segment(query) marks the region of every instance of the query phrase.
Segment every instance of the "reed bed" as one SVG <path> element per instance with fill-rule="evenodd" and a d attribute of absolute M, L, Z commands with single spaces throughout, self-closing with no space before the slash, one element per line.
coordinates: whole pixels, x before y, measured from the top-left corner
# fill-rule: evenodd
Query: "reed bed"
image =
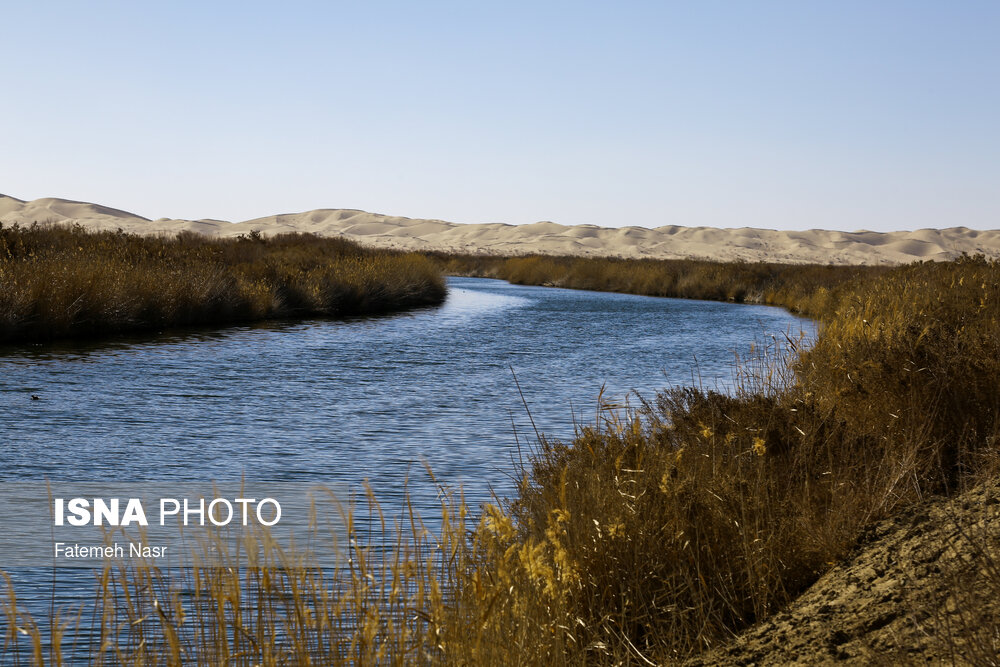
<path fill-rule="evenodd" d="M 0 225 L 0 343 L 91 336 L 192 325 L 217 324 L 292 317 L 321 316 L 336 317 L 393 311 L 441 303 L 445 295 L 444 283 L 436 266 L 421 255 L 367 250 L 349 241 L 298 234 L 286 234 L 268 238 L 256 233 L 235 239 L 211 239 L 193 233 L 161 238 L 109 232 L 88 232 L 79 227 Z"/>
<path fill-rule="evenodd" d="M 731 640 L 738 632 L 773 615 L 851 551 L 873 523 L 919 505 L 931 495 L 958 492 L 1000 472 L 1000 263 L 976 256 L 947 263 L 923 263 L 887 270 L 860 270 L 832 283 L 823 270 L 806 267 L 799 285 L 792 267 L 771 294 L 800 295 L 794 306 L 819 316 L 823 325 L 815 345 L 802 350 L 794 339 L 760 346 L 740 365 L 738 388 L 730 395 L 691 387 L 666 390 L 634 411 L 603 403 L 594 423 L 581 427 L 570 443 L 540 438 L 522 469 L 515 497 L 474 511 L 453 495 L 442 502 L 440 529 L 427 530 L 411 510 L 390 533 L 390 549 L 358 537 L 346 549 L 352 566 L 332 573 L 277 562 L 264 570 L 194 571 L 185 576 L 201 607 L 186 600 L 170 580 L 144 584 L 146 573 L 123 573 L 114 585 L 103 582 L 90 606 L 124 605 L 131 614 L 112 624 L 95 662 L 120 664 L 441 664 L 675 664 Z M 36 646 L 53 663 L 58 637 L 46 637 L 19 609 L 11 589 L 6 596 L 7 645 Z M 145 625 L 130 619 L 159 618 L 156 635 L 138 636 Z M 957 645 L 976 628 L 951 628 Z M 234 613 L 248 593 L 255 613 Z M 130 597 L 109 593 L 116 587 L 136 590 Z M 382 519 L 373 497 L 368 508 Z"/>
<path fill-rule="evenodd" d="M 684 298 L 778 305 L 793 311 L 817 315 L 828 306 L 829 292 L 844 284 L 887 272 L 891 268 L 883 266 L 801 265 L 754 262 L 723 262 L 689 259 L 666 260 L 652 259 L 591 258 L 561 256 L 535 255 L 511 257 L 483 255 L 430 254 L 448 274 L 504 279 L 515 284 L 550 286 L 599 291 L 609 291 L 661 297 Z"/>

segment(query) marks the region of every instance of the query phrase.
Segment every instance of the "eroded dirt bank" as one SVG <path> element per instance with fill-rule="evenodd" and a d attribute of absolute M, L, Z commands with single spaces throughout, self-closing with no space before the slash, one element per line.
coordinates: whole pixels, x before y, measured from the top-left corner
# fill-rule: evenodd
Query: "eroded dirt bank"
<path fill-rule="evenodd" d="M 784 611 L 755 626 L 729 644 L 688 661 L 686 665 L 885 664 L 1000 664 L 1000 483 L 994 481 L 950 499 L 930 499 L 925 506 L 896 519 L 884 521 L 867 534 L 851 559 L 831 570 Z"/>

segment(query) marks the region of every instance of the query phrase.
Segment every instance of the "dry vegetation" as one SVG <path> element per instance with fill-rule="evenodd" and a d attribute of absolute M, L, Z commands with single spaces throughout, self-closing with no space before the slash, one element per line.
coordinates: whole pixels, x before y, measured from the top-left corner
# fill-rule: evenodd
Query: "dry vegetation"
<path fill-rule="evenodd" d="M 586 429 L 571 446 L 545 445 L 512 510 L 527 539 L 542 541 L 558 516 L 566 562 L 582 572 L 572 614 L 587 622 L 575 635 L 586 645 L 617 643 L 622 659 L 630 648 L 657 661 L 684 657 L 718 644 L 783 607 L 851 549 L 866 526 L 924 500 L 929 495 L 957 490 L 992 472 L 997 452 L 1000 356 L 1000 266 L 976 259 L 951 264 L 911 266 L 835 293 L 817 344 L 797 358 L 791 375 L 754 369 L 744 391 L 733 397 L 690 389 L 666 391 L 638 418 L 620 428 Z"/>
<path fill-rule="evenodd" d="M 100 582 L 96 604 L 101 613 L 96 616 L 104 644 L 94 660 L 114 664 L 218 664 L 227 657 L 234 664 L 659 664 L 680 662 L 729 642 L 742 631 L 775 615 L 856 548 L 873 525 L 916 508 L 936 494 L 953 494 L 997 476 L 1000 425 L 1000 264 L 977 257 L 944 264 L 924 263 L 888 270 L 719 266 L 710 286 L 681 293 L 682 279 L 664 293 L 785 303 L 821 318 L 821 335 L 808 351 L 761 349 L 740 369 L 741 388 L 731 396 L 692 388 L 666 390 L 639 411 L 625 413 L 610 407 L 570 443 L 539 441 L 513 500 L 469 517 L 460 498 L 442 502 L 443 529 L 429 532 L 414 517 L 391 534 L 396 548 L 383 551 L 379 534 L 346 546 L 352 565 L 337 571 L 295 568 L 279 562 L 266 569 L 195 571 L 178 584 L 158 573 L 129 570 Z M 632 275 L 627 262 L 596 260 L 593 267 L 570 261 L 573 282 L 541 271 L 529 280 L 614 289 Z M 54 644 L 19 611 L 9 593 L 7 642 Z M 961 662 L 978 660 L 962 647 L 987 645 L 996 638 L 977 636 L 985 621 L 977 616 L 976 627 L 949 627 L 948 645 Z M 1000 592 L 995 547 L 986 544 L 974 554 L 986 582 L 976 590 Z M 501 277 L 517 277 L 516 268 L 546 266 L 547 259 L 496 260 Z M 640 262 L 636 276 L 673 270 Z M 652 281 L 634 291 L 659 293 Z M 619 278 L 602 279 L 602 266 Z M 547 265 L 567 270 L 564 259 Z M 751 275 L 741 284 L 730 277 Z"/>
<path fill-rule="evenodd" d="M 213 240 L 190 232 L 169 238 L 145 237 L 131 234 L 87 232 L 80 228 L 0 226 L 0 342 L 48 340 L 189 325 L 214 324 L 300 316 L 339 316 L 389 311 L 442 302 L 446 289 L 436 266 L 420 255 L 371 251 L 344 240 L 294 234 L 265 238 L 255 233 L 239 239 Z"/>
<path fill-rule="evenodd" d="M 799 265 L 740 262 L 723 263 L 704 260 L 636 260 L 609 258 L 589 258 L 536 255 L 513 257 L 432 254 L 446 273 L 502 279 L 517 284 L 550 286 L 599 291 L 609 291 L 663 297 L 698 299 L 779 305 L 796 312 L 819 314 L 830 308 L 829 291 L 846 282 L 879 275 L 890 269 L 884 266 Z"/>

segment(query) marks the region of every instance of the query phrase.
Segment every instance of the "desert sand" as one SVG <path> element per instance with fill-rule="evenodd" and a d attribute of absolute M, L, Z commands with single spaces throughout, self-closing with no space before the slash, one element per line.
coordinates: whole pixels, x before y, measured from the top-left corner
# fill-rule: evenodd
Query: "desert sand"
<path fill-rule="evenodd" d="M 551 222 L 517 225 L 499 223 L 471 224 L 390 216 L 351 209 L 322 209 L 269 216 L 235 223 L 219 220 L 148 219 L 122 210 L 91 203 L 52 198 L 25 201 L 0 194 L 0 223 L 78 224 L 92 230 L 120 230 L 141 234 L 175 234 L 186 230 L 214 237 L 231 237 L 257 230 L 266 236 L 286 232 L 303 232 L 326 236 L 342 236 L 372 247 L 511 255 L 530 253 L 638 258 L 684 258 L 830 264 L 895 264 L 923 260 L 948 260 L 965 253 L 1000 257 L 1000 230 L 979 231 L 962 227 L 883 233 L 864 231 L 849 232 L 814 229 L 803 231 L 780 231 L 767 229 L 664 226 L 651 229 L 637 226 L 605 227 L 590 225 L 567 226 Z"/>

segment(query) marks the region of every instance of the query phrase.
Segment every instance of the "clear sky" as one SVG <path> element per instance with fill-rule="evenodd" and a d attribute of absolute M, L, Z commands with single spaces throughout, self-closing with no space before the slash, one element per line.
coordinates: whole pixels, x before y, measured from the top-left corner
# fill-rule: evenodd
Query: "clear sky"
<path fill-rule="evenodd" d="M 315 208 L 358 208 L 382 213 L 456 221 L 660 226 L 668 224 L 799 229 L 889 230 L 957 226 L 1000 229 L 1000 3 L 995 0 L 575 2 L 380 2 L 4 2 L 0 12 L 0 192 L 24 199 L 53 196 L 99 202 L 151 217 L 242 219 Z"/>

